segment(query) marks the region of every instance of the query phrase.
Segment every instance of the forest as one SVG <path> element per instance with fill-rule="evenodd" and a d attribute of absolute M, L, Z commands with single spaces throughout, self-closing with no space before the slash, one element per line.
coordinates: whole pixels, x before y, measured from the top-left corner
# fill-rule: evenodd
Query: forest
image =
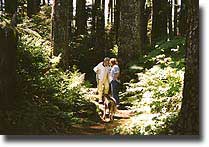
<path fill-rule="evenodd" d="M 129 135 L 200 135 L 199 84 L 199 0 L 194 0 L 0 0 L 0 128 L 0 134 L 13 135 Z M 99 103 L 96 75 L 93 69 L 97 64 L 103 61 L 105 57 L 116 58 L 120 69 L 120 83 L 119 94 L 120 104 L 117 108 L 113 121 L 102 121 L 101 115 L 105 106 Z"/>

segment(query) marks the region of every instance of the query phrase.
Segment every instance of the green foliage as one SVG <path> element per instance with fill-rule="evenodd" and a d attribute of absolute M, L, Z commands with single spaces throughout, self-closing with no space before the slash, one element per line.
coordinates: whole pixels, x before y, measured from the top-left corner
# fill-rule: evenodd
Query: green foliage
<path fill-rule="evenodd" d="M 106 46 L 101 49 L 95 48 L 95 33 L 90 33 L 89 29 L 85 35 L 75 35 L 73 31 L 73 37 L 69 44 L 70 56 L 70 65 L 65 71 L 59 67 L 62 56 L 52 56 L 52 49 L 50 39 L 51 21 L 50 19 L 51 7 L 45 5 L 39 14 L 29 18 L 25 16 L 17 19 L 22 22 L 18 24 L 17 28 L 19 36 L 17 55 L 17 76 L 16 103 L 13 110 L 3 113 L 0 112 L 0 118 L 5 121 L 7 126 L 16 134 L 69 134 L 73 124 L 94 121 L 98 114 L 99 108 L 92 103 L 87 96 L 89 94 L 84 92 L 86 87 L 91 87 L 90 83 L 84 81 L 85 75 L 89 79 L 95 80 L 93 69 L 94 65 L 102 60 L 103 49 L 107 50 L 106 54 L 115 57 L 118 55 L 118 47 L 115 43 L 114 33 L 111 25 L 106 28 L 103 42 Z M 158 42 L 154 48 L 148 49 L 148 54 L 140 57 L 135 61 L 130 62 L 127 69 L 123 70 L 128 75 L 126 80 L 131 82 L 123 84 L 126 86 L 125 92 L 120 95 L 121 104 L 136 112 L 137 115 L 131 118 L 127 124 L 118 127 L 114 129 L 115 134 L 153 135 L 158 134 L 171 134 L 170 128 L 171 124 L 175 123 L 178 117 L 178 113 L 180 109 L 182 96 L 184 68 L 184 50 L 185 38 L 180 37 L 176 37 L 171 40 L 167 41 Z M 3 15 L 0 19 L 0 25 L 7 25 L 11 21 Z M 151 27 L 151 21 L 149 21 L 148 27 L 149 31 Z M 82 72 L 88 73 L 86 75 L 81 73 Z"/>
<path fill-rule="evenodd" d="M 19 18 L 18 18 L 20 22 L 18 24 L 18 28 L 22 30 L 18 30 L 25 33 L 33 31 L 33 34 L 34 32 L 36 36 L 40 36 L 45 40 L 50 40 L 51 24 L 51 18 L 50 20 L 51 14 L 51 7 L 49 6 L 43 6 L 41 10 L 37 15 L 33 15 L 33 17 L 31 18 L 26 17 L 28 16 L 23 16 Z"/>
<path fill-rule="evenodd" d="M 170 127 L 175 122 L 178 117 L 178 112 L 180 111 L 181 105 L 183 87 L 184 73 L 184 58 L 183 53 L 176 51 L 175 53 L 171 53 L 171 55 L 166 52 L 170 48 L 184 43 L 182 39 L 177 38 L 170 42 L 166 42 L 161 44 L 153 50 L 146 56 L 144 58 L 140 58 L 138 62 L 130 64 L 130 69 L 129 69 L 131 73 L 137 75 L 137 79 L 133 80 L 133 78 L 129 83 L 125 83 L 126 87 L 126 91 L 120 95 L 122 102 L 120 103 L 129 103 L 132 105 L 128 108 L 134 111 L 138 114 L 130 119 L 132 120 L 123 126 L 120 126 L 115 129 L 115 134 L 125 134 L 144 135 L 167 134 L 172 134 L 172 131 Z"/>
<path fill-rule="evenodd" d="M 152 135 L 165 133 L 170 134 L 170 130 L 169 127 L 174 123 L 173 119 L 177 117 L 178 113 L 180 110 L 182 97 L 183 81 L 183 77 L 184 71 L 178 71 L 174 68 L 169 67 L 162 69 L 159 65 L 155 65 L 150 69 L 143 73 L 139 73 L 138 76 L 139 77 L 138 82 L 134 83 L 127 84 L 127 88 L 126 92 L 121 95 L 121 96 L 124 101 L 123 103 L 127 103 L 127 100 L 131 105 L 130 109 L 135 111 L 137 115 L 131 118 L 131 122 L 123 126 L 120 126 L 114 130 L 116 134 L 121 134 L 148 135 Z"/>
<path fill-rule="evenodd" d="M 0 26 L 7 26 L 5 25 L 10 24 L 10 20 L 6 17 L 7 16 L 1 15 L 0 20 Z"/>
<path fill-rule="evenodd" d="M 171 127 L 171 124 L 173 124 L 177 122 L 177 113 L 173 113 L 171 114 L 160 115 L 158 114 L 153 114 L 139 115 L 131 118 L 131 123 L 124 125 L 118 127 L 114 129 L 114 134 L 117 135 L 117 134 L 124 135 L 173 135 L 174 133 Z"/>
<path fill-rule="evenodd" d="M 172 65 L 174 66 L 172 67 L 176 67 L 181 69 L 183 66 L 184 68 L 184 64 L 183 60 L 180 60 L 184 57 L 185 51 L 184 47 L 185 43 L 185 38 L 181 37 L 176 37 L 169 41 L 163 41 L 159 42 L 156 44 L 154 50 L 152 47 L 149 54 L 147 55 L 145 55 L 145 59 L 144 60 L 146 61 L 145 64 L 151 62 L 149 63 L 156 64 L 160 64 L 160 65 L 165 67 L 166 66 Z M 178 64 L 180 65 L 176 66 L 173 64 Z M 180 62 L 182 63 L 179 63 Z"/>
<path fill-rule="evenodd" d="M 64 71 L 57 66 L 61 60 L 61 56 L 55 57 L 50 55 L 52 49 L 48 40 L 49 36 L 49 27 L 48 22 L 41 13 L 28 20 L 26 17 L 21 25 L 20 23 L 17 28 L 19 35 L 17 54 L 17 74 L 16 97 L 16 102 L 13 110 L 3 114 L 2 118 L 7 122 L 7 126 L 16 134 L 68 134 L 73 124 L 78 124 L 93 118 L 96 112 L 96 106 L 83 96 L 84 95 L 81 89 L 85 88 L 84 77 L 85 79 L 85 74 L 83 74 L 77 69 L 74 66 L 66 71 Z"/>
<path fill-rule="evenodd" d="M 185 44 L 185 38 L 181 37 L 176 37 L 169 41 L 164 41 L 158 42 L 156 46 L 153 48 L 148 48 L 148 54 L 141 56 L 138 57 L 138 59 L 130 61 L 131 62 L 127 63 L 128 68 L 124 69 L 123 70 L 124 74 L 126 75 L 123 81 L 127 82 L 128 81 L 132 79 L 136 79 L 137 78 L 136 73 L 143 72 L 153 67 L 153 65 L 158 65 L 162 68 L 170 67 L 175 68 L 178 70 L 182 70 L 184 68 L 185 64 L 184 60 L 185 50 L 184 48 Z"/>
<path fill-rule="evenodd" d="M 115 44 L 112 50 L 111 48 L 111 54 L 113 54 L 116 58 L 118 55 L 118 46 L 116 45 Z"/>

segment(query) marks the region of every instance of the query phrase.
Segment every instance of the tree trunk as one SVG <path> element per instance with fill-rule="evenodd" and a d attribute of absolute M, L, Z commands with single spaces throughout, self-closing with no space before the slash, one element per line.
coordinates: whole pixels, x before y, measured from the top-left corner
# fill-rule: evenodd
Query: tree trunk
<path fill-rule="evenodd" d="M 115 3 L 116 0 L 110 0 L 111 4 L 110 11 L 112 12 L 110 13 L 111 19 L 110 20 L 111 24 L 114 24 L 114 20 L 115 14 L 114 16 L 115 12 L 115 8 L 116 4 L 115 5 L 116 1 Z"/>
<path fill-rule="evenodd" d="M 118 0 L 115 0 L 116 2 L 114 16 L 114 23 L 115 37 L 116 43 L 118 46 L 118 37 L 119 33 L 120 21 L 120 7 L 121 3 L 120 2 L 122 1 Z"/>
<path fill-rule="evenodd" d="M 187 25 L 189 30 L 188 31 L 186 37 L 186 60 L 185 58 L 186 63 L 184 79 L 183 97 L 182 101 L 182 105 L 177 126 L 177 133 L 181 134 L 190 135 L 199 135 L 199 4 L 197 0 L 187 0 L 186 3 L 188 7 L 187 11 L 188 15 L 187 20 L 188 24 Z"/>
<path fill-rule="evenodd" d="M 143 35 L 142 30 L 142 22 L 144 21 L 142 17 L 142 10 L 141 10 L 144 4 L 144 1 L 138 0 L 131 0 L 133 1 L 127 0 L 121 0 L 121 18 L 120 22 L 119 39 L 119 57 L 121 61 L 123 67 L 130 61 L 134 59 L 140 55 L 142 50 L 143 44 L 142 40 L 143 40 L 141 35 Z"/>
<path fill-rule="evenodd" d="M 105 26 L 104 9 L 104 0 L 95 0 L 96 10 L 97 10 L 96 13 L 96 26 L 95 43 L 95 49 L 97 53 L 96 53 L 98 56 L 99 57 L 98 60 L 102 60 L 105 56 Z"/>
<path fill-rule="evenodd" d="M 113 5 L 113 0 L 109 0 L 108 3 L 108 10 L 107 23 L 112 25 L 112 14 L 113 7 L 112 3 Z"/>
<path fill-rule="evenodd" d="M 40 0 L 27 0 L 27 15 L 28 17 L 32 17 L 32 15 L 37 14 L 40 10 Z"/>
<path fill-rule="evenodd" d="M 68 45 L 70 41 L 72 32 L 72 25 L 71 25 L 73 17 L 72 19 L 72 12 L 73 0 L 54 0 L 52 8 L 52 31 L 51 36 L 53 47 L 54 49 L 53 54 L 57 56 L 58 55 L 61 53 L 63 53 L 64 50 L 68 49 Z"/>
<path fill-rule="evenodd" d="M 187 14 L 188 10 L 186 9 L 188 9 L 186 4 L 186 0 L 181 0 L 181 5 L 180 14 L 179 27 L 179 31 L 182 36 L 186 36 L 186 31 L 188 27 L 187 24 L 186 19 L 187 21 Z"/>
<path fill-rule="evenodd" d="M 139 33 L 139 40 L 138 38 L 140 45 L 140 54 L 143 55 L 145 54 L 145 48 L 147 44 L 146 45 L 147 35 L 147 22 L 148 16 L 147 16 L 149 12 L 146 11 L 145 6 L 146 0 L 140 0 L 138 1 L 139 9 L 138 19 L 139 23 L 138 27 Z"/>
<path fill-rule="evenodd" d="M 17 32 L 10 26 L 1 26 L 1 23 L 0 25 L 0 45 L 1 43 L 0 52 L 0 97 L 0 110 L 6 110 L 10 109 L 13 104 L 15 95 L 15 91 L 16 71 L 16 60 L 17 40 Z"/>
<path fill-rule="evenodd" d="M 153 7 L 153 11 L 152 22 L 152 26 L 151 41 L 152 45 L 155 45 L 158 41 L 162 40 L 166 40 L 167 38 L 167 21 L 168 5 L 168 1 L 166 0 L 154 0 L 152 1 Z"/>
<path fill-rule="evenodd" d="M 17 1 L 15 0 L 5 0 L 5 12 L 12 15 L 13 14 L 16 12 L 17 8 Z"/>
<path fill-rule="evenodd" d="M 170 40 L 172 38 L 174 34 L 173 29 L 173 23 L 172 19 L 173 15 L 172 16 L 173 4 L 173 0 L 169 0 L 169 7 L 168 20 L 169 36 Z"/>
<path fill-rule="evenodd" d="M 76 25 L 77 31 L 76 29 L 76 34 L 80 35 L 82 34 L 86 34 L 87 30 L 86 32 L 87 26 L 87 21 L 86 6 L 86 0 L 76 0 Z"/>
<path fill-rule="evenodd" d="M 95 34 L 96 22 L 96 12 L 97 8 L 96 7 L 95 0 L 92 0 L 92 25 L 91 32 L 94 34 Z M 94 42 L 94 39 L 93 40 Z M 94 35 L 93 35 L 93 36 L 94 36 Z"/>
<path fill-rule="evenodd" d="M 174 36 L 177 36 L 178 22 L 178 0 L 174 0 Z"/>

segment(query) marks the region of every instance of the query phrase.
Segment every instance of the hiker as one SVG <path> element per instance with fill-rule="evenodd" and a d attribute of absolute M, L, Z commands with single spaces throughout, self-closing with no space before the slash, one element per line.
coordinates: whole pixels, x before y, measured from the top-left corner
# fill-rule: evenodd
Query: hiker
<path fill-rule="evenodd" d="M 120 69 L 118 65 L 117 59 L 115 58 L 111 58 L 110 61 L 111 70 L 110 71 L 109 77 L 111 89 L 111 93 L 113 97 L 116 101 L 117 106 L 119 106 L 119 92 L 120 80 L 119 82 Z"/>
<path fill-rule="evenodd" d="M 95 72 L 96 73 L 97 87 L 99 98 L 99 102 L 102 102 L 102 95 L 104 94 L 108 94 L 109 90 L 109 71 L 110 69 L 109 64 L 109 60 L 110 60 L 107 56 L 102 63 L 101 61 L 96 67 L 93 68 L 93 69 Z"/>

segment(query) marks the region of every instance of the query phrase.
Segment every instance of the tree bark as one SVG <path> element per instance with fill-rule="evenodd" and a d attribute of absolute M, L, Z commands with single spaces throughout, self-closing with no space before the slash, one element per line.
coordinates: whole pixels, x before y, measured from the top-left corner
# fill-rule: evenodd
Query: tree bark
<path fill-rule="evenodd" d="M 188 8 L 186 13 L 188 13 L 187 20 L 188 24 L 187 25 L 189 30 L 188 31 L 186 37 L 186 56 L 185 60 L 186 62 L 184 80 L 183 94 L 182 105 L 177 126 L 178 126 L 176 129 L 178 134 L 193 135 L 199 135 L 199 4 L 197 0 L 186 0 L 186 4 Z"/>
<path fill-rule="evenodd" d="M 153 46 L 159 41 L 162 40 L 166 40 L 167 38 L 167 21 L 168 5 L 168 1 L 166 0 L 154 0 L 152 1 L 153 7 L 153 12 L 152 21 L 152 25 L 151 42 Z"/>
<path fill-rule="evenodd" d="M 115 7 L 114 18 L 114 23 L 115 37 L 116 43 L 118 46 L 118 37 L 119 33 L 120 21 L 120 9 L 121 3 L 120 2 L 122 1 L 118 0 L 114 0 L 117 1 L 114 3 L 116 3 Z"/>
<path fill-rule="evenodd" d="M 86 32 L 87 26 L 87 21 L 86 6 L 86 0 L 76 0 L 76 29 L 77 27 L 76 33 L 77 35 L 86 34 L 87 30 Z"/>
<path fill-rule="evenodd" d="M 177 33 L 178 27 L 178 0 L 174 0 L 174 36 L 177 36 L 178 31 Z"/>
<path fill-rule="evenodd" d="M 17 8 L 17 1 L 15 0 L 5 0 L 5 12 L 12 15 L 13 14 L 16 12 Z"/>
<path fill-rule="evenodd" d="M 108 3 L 108 11 L 107 22 L 108 24 L 112 24 L 113 22 L 112 23 L 112 18 L 113 14 L 112 16 L 113 4 L 113 0 L 109 0 Z"/>
<path fill-rule="evenodd" d="M 187 21 L 186 23 L 187 19 L 187 14 L 188 10 L 186 9 L 188 9 L 186 4 L 186 0 L 181 0 L 181 5 L 180 14 L 179 27 L 179 31 L 182 36 L 186 36 L 186 30 L 188 30 Z"/>
<path fill-rule="evenodd" d="M 91 31 L 94 35 L 95 34 L 96 22 L 96 12 L 97 8 L 96 7 L 95 0 L 92 0 L 92 26 Z M 94 42 L 94 39 L 93 40 Z"/>
<path fill-rule="evenodd" d="M 0 52 L 0 97 L 0 110 L 6 110 L 10 109 L 15 101 L 15 92 L 16 70 L 16 60 L 17 40 L 17 33 L 15 29 L 10 26 L 1 26 L 1 23 L 0 25 L 0 45 L 1 43 Z"/>
<path fill-rule="evenodd" d="M 140 45 L 140 54 L 143 55 L 145 54 L 145 48 L 147 44 L 146 45 L 147 35 L 147 22 L 148 16 L 147 16 L 149 12 L 148 11 L 150 10 L 146 10 L 145 7 L 146 0 L 139 0 L 138 2 L 139 8 L 138 19 L 139 23 L 138 27 L 139 33 L 139 40 L 138 38 Z"/>
<path fill-rule="evenodd" d="M 32 15 L 37 14 L 40 10 L 40 0 L 27 0 L 27 15 L 28 17 L 32 17 Z"/>
<path fill-rule="evenodd" d="M 97 53 L 95 53 L 99 56 L 99 60 L 102 60 L 105 56 L 105 25 L 104 8 L 104 0 L 95 0 L 96 12 L 96 24 L 95 45 L 95 49 Z"/>
<path fill-rule="evenodd" d="M 121 16 L 119 34 L 119 57 L 122 63 L 122 67 L 123 67 L 130 61 L 142 54 L 143 43 L 143 39 L 142 35 L 143 35 L 142 31 L 143 25 L 143 21 L 144 21 L 142 17 L 143 16 L 142 11 L 142 9 L 144 5 L 144 1 L 138 0 L 131 0 L 133 1 L 127 0 L 121 0 Z"/>
<path fill-rule="evenodd" d="M 53 54 L 57 56 L 58 55 L 62 52 L 63 54 L 64 50 L 70 49 L 68 47 L 70 40 L 72 36 L 72 23 L 73 17 L 72 19 L 73 0 L 54 0 L 52 8 L 52 30 L 51 34 L 52 44 L 54 49 Z"/>
<path fill-rule="evenodd" d="M 173 29 L 173 23 L 172 19 L 173 15 L 172 16 L 173 4 L 173 0 L 169 0 L 169 8 L 168 19 L 168 23 L 169 27 L 168 25 L 169 31 L 169 38 L 171 39 L 172 38 L 174 34 Z"/>

